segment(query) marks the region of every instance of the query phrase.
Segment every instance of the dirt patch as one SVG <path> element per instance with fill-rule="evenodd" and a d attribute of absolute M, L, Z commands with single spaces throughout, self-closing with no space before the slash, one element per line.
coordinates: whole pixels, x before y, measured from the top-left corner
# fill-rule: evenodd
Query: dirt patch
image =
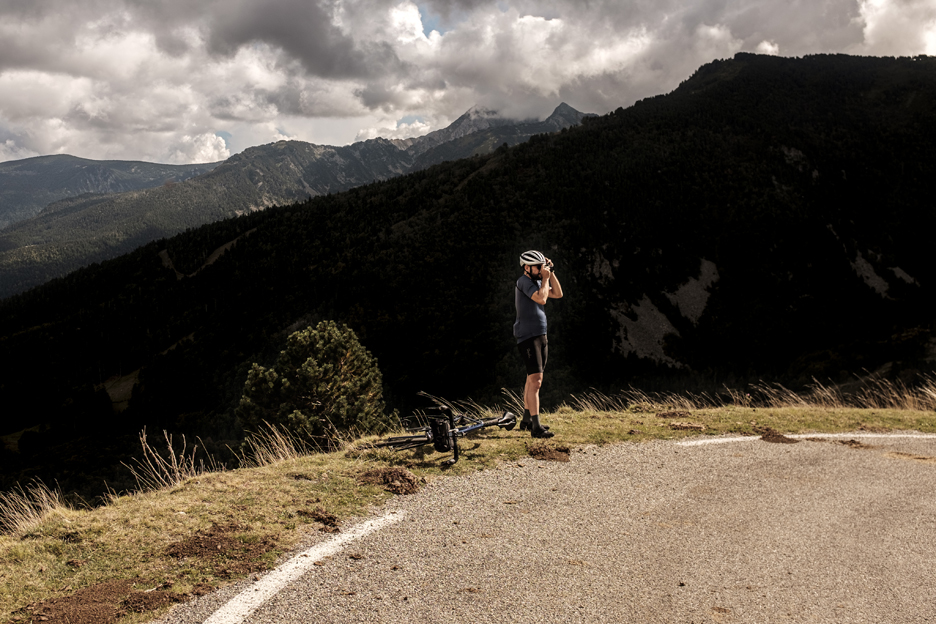
<path fill-rule="evenodd" d="M 852 439 L 846 441 L 840 440 L 835 441 L 835 443 L 846 446 L 850 448 L 865 449 L 871 449 L 875 447 Z"/>
<path fill-rule="evenodd" d="M 797 439 L 790 438 L 771 428 L 765 427 L 757 430 L 758 433 L 761 433 L 761 440 L 771 443 L 777 443 L 790 444 L 800 442 Z"/>
<path fill-rule="evenodd" d="M 871 450 L 878 449 L 878 446 L 866 444 L 855 439 L 843 440 L 836 440 L 825 438 L 815 437 L 805 438 L 810 441 L 828 443 L 846 446 L 850 448 Z M 894 451 L 888 451 L 883 453 L 886 457 L 929 464 L 936 465 L 936 457 L 916 455 L 916 454 Z"/>
<path fill-rule="evenodd" d="M 247 528 L 234 524 L 226 525 L 215 525 L 167 548 L 165 554 L 176 559 L 195 558 L 205 561 L 212 567 L 216 575 L 224 578 L 264 570 L 268 566 L 260 560 L 263 555 L 275 548 L 275 543 L 268 538 L 248 539 L 236 536 Z"/>
<path fill-rule="evenodd" d="M 863 449 L 872 449 L 876 448 L 875 446 L 866 444 L 853 439 L 847 440 L 840 440 L 818 437 L 809 437 L 804 439 L 808 441 L 842 445 L 850 448 Z"/>
<path fill-rule="evenodd" d="M 414 474 L 402 467 L 395 466 L 378 468 L 367 471 L 358 476 L 358 479 L 361 483 L 382 486 L 387 491 L 400 495 L 414 494 L 418 491 L 420 482 Z"/>
<path fill-rule="evenodd" d="M 320 523 L 322 526 L 321 531 L 329 533 L 339 533 L 338 523 L 338 519 L 335 515 L 328 512 L 324 509 L 319 507 L 312 510 L 297 510 L 298 515 L 308 518 Z"/>
<path fill-rule="evenodd" d="M 669 411 L 667 412 L 661 412 L 656 414 L 656 417 L 661 418 L 689 418 L 691 413 L 684 411 Z"/>
<path fill-rule="evenodd" d="M 919 462 L 923 463 L 936 465 L 936 457 L 924 456 L 900 452 L 889 452 L 884 455 L 893 458 Z"/>
<path fill-rule="evenodd" d="M 570 448 L 565 446 L 552 446 L 542 442 L 532 444 L 528 448 L 528 452 L 531 457 L 540 460 L 566 462 L 570 462 Z"/>
<path fill-rule="evenodd" d="M 12 613 L 11 622 L 86 624 L 110 624 L 131 613 L 146 613 L 180 602 L 191 596 L 202 596 L 214 590 L 211 586 L 203 583 L 196 585 L 190 594 L 181 594 L 169 591 L 170 583 L 164 583 L 156 588 L 141 591 L 134 589 L 134 584 L 146 586 L 149 582 L 138 579 L 136 581 L 126 580 L 111 580 L 78 590 L 72 595 L 50 599 L 31 604 Z"/>
<path fill-rule="evenodd" d="M 112 580 L 82 589 L 69 596 L 51 599 L 29 605 L 13 613 L 14 621 L 80 624 L 111 624 L 122 614 L 121 603 L 133 590 L 133 582 L 128 580 Z"/>
<path fill-rule="evenodd" d="M 685 430 L 704 431 L 706 427 L 702 424 L 678 421 L 669 423 L 669 428 L 672 430 Z"/>
<path fill-rule="evenodd" d="M 135 591 L 122 601 L 122 607 L 127 611 L 137 613 L 143 613 L 156 610 L 184 600 L 184 596 L 176 593 L 165 591 Z"/>

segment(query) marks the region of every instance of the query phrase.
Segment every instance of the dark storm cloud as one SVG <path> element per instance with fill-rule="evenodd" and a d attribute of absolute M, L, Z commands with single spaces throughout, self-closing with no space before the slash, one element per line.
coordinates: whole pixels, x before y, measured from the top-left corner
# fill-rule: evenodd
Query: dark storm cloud
<path fill-rule="evenodd" d="M 221 2 L 206 0 L 36 0 L 3 0 L 0 4 L 0 19 L 30 25 L 44 35 L 38 40 L 24 36 L 34 34 L 25 29 L 23 40 L 10 33 L 0 39 L 0 67 L 43 65 L 44 58 L 59 58 L 65 45 L 73 45 L 83 21 L 98 22 L 103 15 L 105 23 L 96 24 L 96 36 L 107 36 L 108 21 L 112 30 L 137 30 L 150 33 L 159 49 L 171 56 L 181 56 L 191 51 L 191 41 L 180 34 L 182 30 L 196 28 L 203 34 L 208 51 L 214 55 L 229 57 L 245 46 L 263 44 L 282 50 L 289 58 L 299 62 L 308 75 L 331 79 L 365 79 L 393 69 L 399 63 L 392 48 L 353 37 L 354 23 L 343 28 L 336 23 L 336 16 L 344 9 L 338 0 L 265 0 L 228 0 Z M 121 17 L 122 13 L 130 17 L 125 22 Z"/>
<path fill-rule="evenodd" d="M 241 46 L 256 42 L 263 42 L 282 49 L 293 58 L 297 59 L 310 74 L 326 78 L 362 78 L 371 75 L 373 70 L 368 64 L 368 57 L 357 46 L 354 40 L 334 25 L 328 7 L 302 0 L 277 0 L 261 3 L 244 0 L 224 3 L 224 9 L 212 15 L 208 24 L 208 48 L 213 53 L 231 55 Z"/>
<path fill-rule="evenodd" d="M 69 151 L 94 156 L 221 159 L 227 149 L 215 134 L 224 130 L 233 149 L 290 136 L 311 140 L 325 128 L 372 133 L 407 116 L 418 115 L 422 129 L 444 125 L 475 104 L 518 117 L 545 116 L 562 100 L 581 110 L 600 113 L 673 89 L 703 64 L 744 51 L 796 56 L 827 52 L 886 55 L 936 53 L 936 3 L 932 0 L 495 0 L 321 0 L 0 0 L 0 160 L 23 154 Z"/>

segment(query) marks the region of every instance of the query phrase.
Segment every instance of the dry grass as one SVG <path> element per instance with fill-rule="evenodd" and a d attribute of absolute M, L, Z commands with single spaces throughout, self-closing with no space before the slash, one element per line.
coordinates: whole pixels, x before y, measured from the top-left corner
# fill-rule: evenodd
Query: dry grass
<path fill-rule="evenodd" d="M 238 455 L 242 467 L 260 467 L 297 459 L 310 454 L 314 451 L 303 440 L 283 427 L 276 427 L 264 421 L 263 426 L 259 431 L 247 437 L 243 449 Z"/>
<path fill-rule="evenodd" d="M 823 384 L 815 379 L 806 392 L 798 393 L 779 384 L 760 382 L 743 391 L 726 387 L 715 395 L 706 392 L 662 393 L 632 389 L 611 395 L 594 390 L 571 398 L 572 406 L 582 410 L 619 411 L 687 410 L 710 409 L 726 407 L 842 409 L 848 408 L 923 411 L 936 411 L 936 375 L 923 375 L 917 384 L 909 385 L 901 381 L 892 381 L 875 374 L 868 374 L 852 383 L 839 386 Z M 518 397 L 512 395 L 511 399 L 516 403 Z"/>
<path fill-rule="evenodd" d="M 38 481 L 33 483 L 25 489 L 18 487 L 8 492 L 0 492 L 0 533 L 20 537 L 27 534 L 44 521 L 57 514 L 61 515 L 72 508 L 65 503 L 61 492 L 57 489 L 52 489 Z"/>
<path fill-rule="evenodd" d="M 342 520 L 361 515 L 390 496 L 379 487 L 360 483 L 357 477 L 370 469 L 402 465 L 422 479 L 468 473 L 510 461 L 529 461 L 529 434 L 490 428 L 460 441 L 461 459 L 454 467 L 443 469 L 440 462 L 449 456 L 427 448 L 398 452 L 383 449 L 358 451 L 348 444 L 343 451 L 310 454 L 295 438 L 269 426 L 246 443 L 241 458 L 246 468 L 216 471 L 195 461 L 194 450 L 170 451 L 162 458 L 150 448 L 146 460 L 137 465 L 142 492 L 114 498 L 98 509 L 70 509 L 53 490 L 40 486 L 3 497 L 0 514 L 6 534 L 0 538 L 0 621 L 7 621 L 13 611 L 35 601 L 64 595 L 109 579 L 136 579 L 173 582 L 173 592 L 187 592 L 198 583 L 217 587 L 230 581 L 195 559 L 176 560 L 166 555 L 167 547 L 214 525 L 235 524 L 243 527 L 240 540 L 270 540 L 276 548 L 265 555 L 262 564 L 271 565 L 278 555 L 295 547 L 304 535 L 319 528 L 310 511 L 320 508 Z M 703 426 L 705 434 L 753 434 L 767 427 L 786 433 L 910 430 L 936 433 L 936 415 L 933 411 L 936 383 L 931 378 L 912 391 L 892 382 L 874 381 L 847 394 L 818 384 L 804 397 L 776 385 L 753 388 L 753 392 L 687 395 L 643 393 L 635 390 L 612 396 L 590 391 L 541 416 L 557 435 L 556 440 L 574 450 L 588 445 L 698 436 L 698 431 L 672 428 L 675 423 Z M 456 409 L 486 418 L 508 409 L 520 414 L 519 396 L 506 393 L 503 405 L 483 406 L 470 401 L 453 403 Z M 657 417 L 662 412 L 682 411 L 678 419 Z M 126 622 L 146 621 L 151 615 L 131 616 Z"/>
<path fill-rule="evenodd" d="M 187 443 L 183 435 L 181 451 L 176 451 L 172 436 L 164 431 L 163 433 L 167 448 L 165 457 L 150 445 L 144 428 L 139 437 L 142 447 L 144 456 L 142 460 L 135 460 L 135 466 L 123 464 L 130 470 L 138 484 L 139 491 L 152 491 L 173 487 L 187 480 L 208 472 L 218 472 L 224 468 L 210 459 L 208 465 L 201 461 L 196 462 L 197 445 L 187 453 Z"/>

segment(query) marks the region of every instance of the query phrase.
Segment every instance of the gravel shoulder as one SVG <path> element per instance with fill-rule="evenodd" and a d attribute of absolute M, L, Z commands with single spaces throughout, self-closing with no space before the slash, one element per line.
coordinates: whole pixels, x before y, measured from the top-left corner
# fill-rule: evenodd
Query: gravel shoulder
<path fill-rule="evenodd" d="M 795 444 L 772 444 L 753 438 L 725 444 L 685 446 L 669 441 L 574 449 L 569 464 L 527 459 L 465 477 L 436 479 L 416 495 L 397 497 L 377 512 L 404 511 L 406 519 L 347 546 L 260 607 L 247 622 L 585 622 L 608 621 L 674 622 L 936 622 L 936 597 L 931 578 L 936 562 L 936 439 L 803 440 Z M 200 623 L 251 581 L 246 581 L 178 607 L 157 622 L 164 624 Z"/>

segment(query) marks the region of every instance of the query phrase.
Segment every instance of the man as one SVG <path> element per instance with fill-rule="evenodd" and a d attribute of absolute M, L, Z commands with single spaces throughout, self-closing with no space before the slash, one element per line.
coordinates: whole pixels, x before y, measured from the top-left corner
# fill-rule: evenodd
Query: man
<path fill-rule="evenodd" d="M 520 424 L 520 430 L 530 430 L 533 438 L 548 438 L 554 435 L 539 420 L 539 396 L 548 350 L 545 305 L 549 298 L 557 299 L 563 296 L 561 286 L 553 270 L 553 263 L 539 251 L 531 250 L 520 255 L 520 264 L 524 272 L 517 282 L 515 292 L 516 320 L 514 324 L 514 332 L 520 354 L 525 363 L 527 375 L 524 392 L 524 414 Z"/>

